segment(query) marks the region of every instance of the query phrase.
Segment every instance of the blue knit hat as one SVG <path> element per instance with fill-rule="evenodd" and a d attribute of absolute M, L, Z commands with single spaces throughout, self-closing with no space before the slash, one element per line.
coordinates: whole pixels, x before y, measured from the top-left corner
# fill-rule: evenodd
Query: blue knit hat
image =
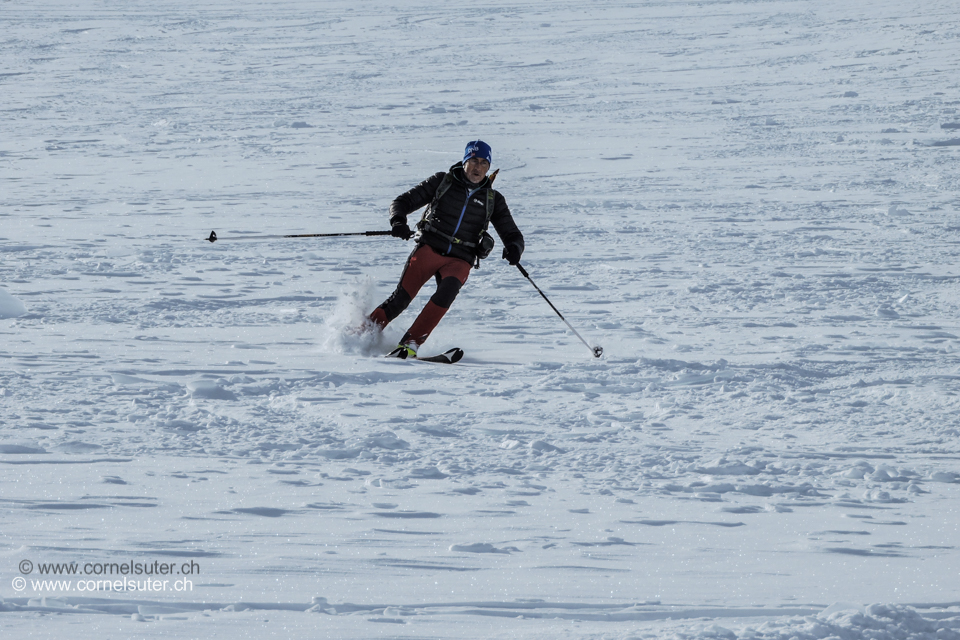
<path fill-rule="evenodd" d="M 465 163 L 472 158 L 478 158 L 486 160 L 488 163 L 492 164 L 492 151 L 490 146 L 481 140 L 476 140 L 468 143 L 465 149 L 463 163 Z"/>

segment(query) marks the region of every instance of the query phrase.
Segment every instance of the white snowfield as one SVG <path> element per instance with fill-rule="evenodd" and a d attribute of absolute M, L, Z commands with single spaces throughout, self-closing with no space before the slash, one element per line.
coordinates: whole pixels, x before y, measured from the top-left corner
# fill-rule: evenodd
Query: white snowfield
<path fill-rule="evenodd" d="M 0 2 L 0 638 L 554 638 L 960 639 L 960 267 L 959 263 L 960 37 L 956 1 L 827 0 L 430 3 L 184 0 Z M 596 360 L 497 249 L 471 278 L 423 352 L 466 349 L 455 366 L 383 359 L 433 291 L 432 282 L 381 338 L 350 332 L 394 288 L 412 244 L 388 236 L 259 241 L 253 236 L 384 230 L 393 197 L 460 159 L 465 142 L 479 138 L 492 145 L 498 184 L 527 240 L 522 264 L 573 326 L 605 354 Z"/>

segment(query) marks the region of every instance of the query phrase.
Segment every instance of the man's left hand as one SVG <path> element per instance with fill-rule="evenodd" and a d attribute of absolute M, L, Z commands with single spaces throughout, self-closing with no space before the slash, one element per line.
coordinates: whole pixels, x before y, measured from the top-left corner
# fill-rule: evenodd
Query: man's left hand
<path fill-rule="evenodd" d="M 519 264 L 522 251 L 517 245 L 508 245 L 504 247 L 502 258 L 508 261 L 508 263 L 512 266 Z"/>

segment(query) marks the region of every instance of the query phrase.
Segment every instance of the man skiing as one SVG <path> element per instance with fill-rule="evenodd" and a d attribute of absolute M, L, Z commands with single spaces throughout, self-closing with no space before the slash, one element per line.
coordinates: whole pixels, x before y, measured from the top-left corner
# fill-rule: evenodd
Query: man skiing
<path fill-rule="evenodd" d="M 450 307 L 468 277 L 472 266 L 479 266 L 479 260 L 486 257 L 492 248 L 493 240 L 486 232 L 488 223 L 492 223 L 504 245 L 502 256 L 512 265 L 518 264 L 524 249 L 524 239 L 513 219 L 503 196 L 491 187 L 496 174 L 487 175 L 492 162 L 491 147 L 478 139 L 467 144 L 462 162 L 455 164 L 446 172 L 439 172 L 395 199 L 390 206 L 391 235 L 406 240 L 416 235 L 407 224 L 407 215 L 429 204 L 422 220 L 416 225 L 420 232 L 416 247 L 409 257 L 395 291 L 368 316 L 381 330 L 403 312 L 431 276 L 437 280 L 437 289 L 390 356 L 402 358 L 416 357 L 418 348 L 423 344 Z"/>

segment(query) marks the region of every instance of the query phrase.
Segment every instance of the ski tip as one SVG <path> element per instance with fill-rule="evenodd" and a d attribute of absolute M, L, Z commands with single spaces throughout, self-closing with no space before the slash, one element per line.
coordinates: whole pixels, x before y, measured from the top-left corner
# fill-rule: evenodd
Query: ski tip
<path fill-rule="evenodd" d="M 427 357 L 417 357 L 416 359 L 421 361 L 448 364 L 454 364 L 461 360 L 464 354 L 463 350 L 459 348 L 453 348 L 441 354 Z"/>

